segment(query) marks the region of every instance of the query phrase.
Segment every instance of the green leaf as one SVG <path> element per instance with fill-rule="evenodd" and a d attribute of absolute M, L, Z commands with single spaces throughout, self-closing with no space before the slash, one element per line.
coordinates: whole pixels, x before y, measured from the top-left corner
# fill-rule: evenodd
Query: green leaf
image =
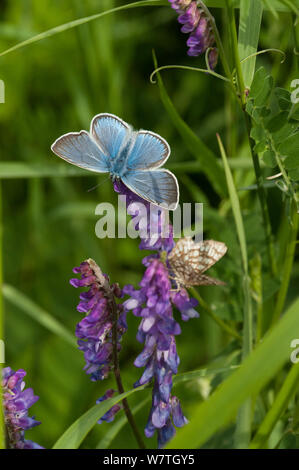
<path fill-rule="evenodd" d="M 294 157 L 293 158 L 293 162 L 295 157 L 296 160 L 296 157 L 299 158 L 299 133 L 296 133 L 288 138 L 283 142 L 279 145 L 278 149 L 282 156 Z"/>
<path fill-rule="evenodd" d="M 211 184 L 219 195 L 225 197 L 226 193 L 225 188 L 225 180 L 222 169 L 217 158 L 209 148 L 201 141 L 187 124 L 183 120 L 174 106 L 166 90 L 163 82 L 160 73 L 157 73 L 157 79 L 162 102 L 171 119 L 184 141 L 186 146 L 198 161 L 202 168 L 203 173 L 205 173 Z M 158 66 L 157 61 L 154 54 L 154 62 L 155 70 Z"/>
<path fill-rule="evenodd" d="M 223 163 L 226 179 L 229 195 L 231 203 L 237 231 L 240 245 L 241 252 L 244 271 L 247 276 L 248 273 L 248 263 L 247 248 L 245 232 L 240 204 L 237 192 L 233 178 L 228 161 L 225 151 L 219 136 L 217 136 L 220 148 Z"/>
<path fill-rule="evenodd" d="M 263 89 L 265 80 L 266 80 L 269 75 L 266 71 L 264 67 L 260 67 L 256 72 L 254 76 L 254 77 L 250 91 L 249 98 L 250 99 L 256 100 L 261 93 Z"/>
<path fill-rule="evenodd" d="M 289 170 L 289 176 L 291 179 L 291 180 L 295 181 L 299 181 L 299 168 L 297 168 L 293 170 Z"/>
<path fill-rule="evenodd" d="M 246 59 L 249 56 L 257 52 L 262 18 L 263 6 L 261 0 L 241 0 L 240 5 L 239 37 L 238 40 L 239 52 L 240 60 Z M 254 76 L 256 60 L 256 55 L 241 64 L 245 84 L 246 88 L 250 88 Z"/>
<path fill-rule="evenodd" d="M 289 170 L 299 169 L 299 155 L 297 151 L 297 154 L 293 154 L 287 157 L 284 163 L 285 163 L 285 167 Z"/>
<path fill-rule="evenodd" d="M 55 36 L 63 32 L 95 20 L 105 16 L 122 10 L 126 10 L 131 8 L 161 6 L 170 7 L 168 0 L 142 0 L 138 2 L 134 2 L 111 9 L 103 12 L 74 20 L 52 28 L 27 39 L 3 51 L 0 56 L 2 56 L 45 39 Z M 274 8 L 278 11 L 290 11 L 290 8 L 286 5 L 282 4 L 279 0 L 271 0 Z M 216 7 L 223 8 L 223 0 L 208 0 L 205 2 L 208 7 Z M 239 7 L 239 1 L 235 1 L 235 6 Z"/>
<path fill-rule="evenodd" d="M 288 122 L 287 120 L 288 112 L 282 111 L 277 114 L 268 118 L 266 122 L 267 128 L 270 133 L 271 133 L 275 143 L 277 146 L 284 141 L 296 131 L 297 124 L 293 122 Z"/>
<path fill-rule="evenodd" d="M 276 20 L 278 20 L 279 17 L 276 10 L 275 9 L 272 4 L 272 0 L 263 0 L 264 4 L 265 4 L 265 8 L 266 8 L 271 11 L 271 12 Z"/>
<path fill-rule="evenodd" d="M 0 179 L 38 178 L 59 177 L 93 177 L 97 175 L 89 171 L 78 168 L 76 166 L 68 164 L 44 164 L 21 162 L 0 162 Z M 185 161 L 187 162 L 167 163 L 167 168 L 178 173 L 187 173 L 202 172 L 202 165 L 200 161 Z M 231 167 L 235 169 L 252 169 L 252 163 L 250 159 L 241 157 L 243 158 L 234 158 L 231 163 Z M 103 178 L 103 175 L 98 174 L 99 178 Z M 219 161 L 220 168 L 223 162 Z"/>
<path fill-rule="evenodd" d="M 292 104 L 288 118 L 294 120 L 299 120 L 299 103 L 296 103 Z"/>
<path fill-rule="evenodd" d="M 289 91 L 285 89 L 277 87 L 274 92 L 276 96 L 279 106 L 282 111 L 290 111 L 291 105 L 291 95 Z"/>
<path fill-rule="evenodd" d="M 254 147 L 254 151 L 257 153 L 261 153 L 265 151 L 267 146 L 267 141 L 265 140 L 261 141 L 259 141 Z"/>
<path fill-rule="evenodd" d="M 211 395 L 207 401 L 197 406 L 194 411 L 189 424 L 182 429 L 178 431 L 176 437 L 169 443 L 168 448 L 193 449 L 201 446 L 216 432 L 234 419 L 238 408 L 248 397 L 258 394 L 263 387 L 272 379 L 290 357 L 290 344 L 294 337 L 294 332 L 298 331 L 299 327 L 299 319 L 298 315 L 299 307 L 299 297 L 287 311 L 279 323 L 271 330 L 267 334 L 263 340 L 244 362 L 239 369 L 220 385 L 216 391 Z"/>
<path fill-rule="evenodd" d="M 292 198 L 299 208 L 298 196 L 293 181 L 297 181 L 299 172 L 298 170 L 299 164 L 298 154 L 299 146 L 299 133 L 298 122 L 289 118 L 291 107 L 291 96 L 288 90 L 280 88 L 273 89 L 273 80 L 262 67 L 256 72 L 246 109 L 253 118 L 254 131 L 250 132 L 256 143 L 255 149 L 259 154 L 267 150 L 263 157 L 263 161 L 271 168 L 278 167 L 282 177 L 282 181 L 278 181 L 277 184 L 287 197 L 289 202 Z"/>
<path fill-rule="evenodd" d="M 89 171 L 78 168 L 76 166 L 67 164 L 42 164 L 22 162 L 0 162 L 0 179 L 27 178 L 55 177 L 66 177 L 91 176 L 91 173 Z"/>
<path fill-rule="evenodd" d="M 168 4 L 166 0 L 142 0 L 138 2 L 134 2 L 107 10 L 103 12 L 92 15 L 74 20 L 55 27 L 34 36 L 26 40 L 21 42 L 10 48 L 0 53 L 0 56 L 2 56 L 39 41 L 45 39 L 52 37 L 63 32 L 87 23 L 101 18 L 109 14 L 132 8 L 144 7 L 159 6 L 165 6 Z"/>
<path fill-rule="evenodd" d="M 52 448 L 59 449 L 74 449 L 78 448 L 92 428 L 103 415 L 116 403 L 138 391 L 142 391 L 146 389 L 150 391 L 146 384 L 144 385 L 114 397 L 94 406 L 85 413 L 74 422 L 57 441 Z M 208 369 L 202 369 L 181 374 L 180 374 L 174 378 L 174 386 L 179 383 L 196 379 L 200 377 L 222 373 L 230 372 L 238 366 L 232 366 L 219 369 L 214 368 Z"/>
<path fill-rule="evenodd" d="M 270 435 L 273 430 L 275 425 L 290 401 L 298 390 L 299 382 L 299 364 L 295 364 L 291 369 L 283 384 L 276 397 L 271 407 L 259 428 L 257 433 L 251 443 L 250 448 L 255 449 L 260 449 L 265 448 L 268 439 Z"/>
<path fill-rule="evenodd" d="M 252 347 L 252 330 L 253 326 L 251 294 L 250 289 L 250 281 L 248 271 L 248 260 L 247 247 L 244 224 L 239 200 L 237 192 L 227 158 L 223 145 L 219 136 L 217 136 L 224 167 L 229 194 L 240 246 L 241 251 L 244 275 L 243 281 L 244 303 L 244 317 L 243 338 L 242 359 L 244 360 L 250 354 Z M 244 448 L 249 444 L 251 429 L 251 400 L 249 399 L 241 405 L 238 415 L 235 439 L 235 444 L 237 448 Z"/>
<path fill-rule="evenodd" d="M 277 165 L 276 157 L 274 152 L 270 150 L 267 150 L 263 155 L 263 160 L 267 166 L 272 167 L 270 168 L 275 168 Z"/>
<path fill-rule="evenodd" d="M 77 449 L 83 441 L 87 435 L 97 422 L 111 407 L 134 393 L 145 389 L 145 386 L 142 386 L 123 393 L 123 394 L 118 395 L 96 405 L 91 408 L 74 422 L 56 442 L 53 447 L 53 449 Z"/>
<path fill-rule="evenodd" d="M 74 334 L 71 332 L 53 316 L 47 312 L 42 308 L 22 293 L 12 286 L 5 283 L 2 288 L 4 298 L 10 302 L 51 332 L 66 341 L 73 346 L 77 347 L 77 345 Z"/>

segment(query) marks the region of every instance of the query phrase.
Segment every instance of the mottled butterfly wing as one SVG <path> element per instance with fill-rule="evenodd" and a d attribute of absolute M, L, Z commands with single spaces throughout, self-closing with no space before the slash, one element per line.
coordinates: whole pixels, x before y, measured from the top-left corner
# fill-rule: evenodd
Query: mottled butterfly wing
<path fill-rule="evenodd" d="M 212 240 L 207 240 L 197 243 L 194 242 L 191 237 L 186 237 L 178 241 L 168 257 L 170 267 L 178 283 L 186 286 L 186 287 L 198 285 L 223 285 L 223 282 L 205 275 L 204 272 L 215 264 L 219 260 L 223 257 L 227 250 L 226 246 L 224 243 Z"/>

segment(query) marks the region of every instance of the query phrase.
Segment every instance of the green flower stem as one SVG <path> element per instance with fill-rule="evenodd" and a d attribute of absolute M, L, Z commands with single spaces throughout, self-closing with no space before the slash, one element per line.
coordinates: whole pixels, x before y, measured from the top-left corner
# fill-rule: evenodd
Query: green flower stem
<path fill-rule="evenodd" d="M 299 364 L 295 364 L 291 369 L 278 394 L 277 395 L 275 400 L 269 411 L 265 417 L 258 430 L 250 445 L 250 449 L 259 449 L 266 448 L 268 439 L 273 429 L 279 418 L 286 408 L 289 402 L 292 398 L 298 389 L 299 385 Z"/>
<path fill-rule="evenodd" d="M 237 31 L 235 21 L 235 15 L 231 0 L 225 0 L 226 5 L 228 14 L 229 24 L 229 28 L 231 36 L 232 48 L 232 53 L 237 76 L 239 92 L 242 105 L 242 107 L 245 107 L 246 101 L 245 89 L 245 85 L 242 71 L 241 62 L 239 56 L 238 42 Z"/>
<path fill-rule="evenodd" d="M 277 277 L 277 267 L 273 237 L 270 218 L 265 189 L 263 185 L 263 178 L 259 158 L 257 154 L 254 149 L 255 145 L 254 141 L 251 137 L 251 118 L 244 109 L 244 114 L 252 157 L 257 184 L 257 191 L 260 203 L 266 240 L 268 260 L 272 276 L 273 277 Z"/>
<path fill-rule="evenodd" d="M 4 321 L 3 300 L 2 287 L 3 283 L 2 270 L 3 262 L 2 255 L 3 257 L 2 242 L 3 231 L 2 220 L 2 187 L 0 182 L 0 340 L 4 340 Z M 1 386 L 2 378 L 2 366 L 0 361 L 0 449 L 5 449 L 5 434 L 4 419 L 2 399 L 2 390 Z"/>
<path fill-rule="evenodd" d="M 111 296 L 110 303 L 113 314 L 114 319 L 112 333 L 113 355 L 113 362 L 115 379 L 117 384 L 118 391 L 121 395 L 125 391 L 123 386 L 121 377 L 118 357 L 117 340 L 117 336 L 118 334 L 117 329 L 117 325 L 118 317 L 117 308 L 114 296 Z M 126 398 L 122 400 L 123 407 L 129 424 L 135 437 L 137 442 L 140 449 L 146 449 L 146 447 L 137 425 Z"/>
<path fill-rule="evenodd" d="M 189 290 L 193 297 L 194 297 L 198 300 L 199 304 L 201 307 L 210 318 L 217 323 L 220 328 L 227 334 L 233 337 L 239 341 L 242 341 L 242 339 L 238 332 L 217 316 L 206 302 L 202 298 L 198 292 L 195 288 L 190 288 Z"/>
<path fill-rule="evenodd" d="M 251 120 L 247 113 L 245 108 L 246 104 L 246 92 L 239 55 L 238 42 L 234 10 L 232 6 L 231 0 L 226 0 L 227 9 L 228 9 L 229 22 L 234 60 L 238 80 L 239 92 L 241 98 L 242 108 L 244 115 L 248 136 L 252 158 L 258 189 L 257 190 L 261 208 L 264 228 L 266 237 L 269 263 L 272 276 L 276 278 L 277 270 L 273 238 L 269 212 L 266 196 L 266 193 L 263 184 L 263 179 L 260 165 L 259 158 L 254 149 L 255 144 L 251 137 Z"/>
<path fill-rule="evenodd" d="M 290 229 L 289 238 L 286 245 L 286 252 L 283 269 L 282 270 L 282 281 L 278 295 L 272 321 L 272 325 L 277 323 L 283 311 L 290 281 L 293 266 L 296 244 L 298 230 L 299 224 L 299 216 L 297 212 L 297 205 L 293 200 L 292 205 L 292 213 Z"/>
<path fill-rule="evenodd" d="M 226 77 L 229 79 L 231 86 L 234 92 L 236 91 L 234 86 L 233 77 L 228 61 L 226 55 L 220 35 L 214 18 L 207 7 L 206 6 L 201 0 L 198 0 L 198 4 L 204 11 L 209 20 L 212 27 L 220 57 Z"/>

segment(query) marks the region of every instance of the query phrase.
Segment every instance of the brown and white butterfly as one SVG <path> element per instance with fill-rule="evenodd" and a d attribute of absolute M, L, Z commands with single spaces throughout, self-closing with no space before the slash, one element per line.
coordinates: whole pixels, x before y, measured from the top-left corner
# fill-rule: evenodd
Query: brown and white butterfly
<path fill-rule="evenodd" d="M 222 285 L 226 284 L 221 281 L 205 275 L 205 271 L 210 268 L 219 260 L 224 256 L 227 251 L 227 246 L 222 242 L 211 240 L 207 240 L 196 243 L 194 241 L 191 237 L 186 237 L 179 240 L 168 256 L 169 265 L 174 277 L 175 282 L 180 286 L 190 287 L 200 285 Z"/>

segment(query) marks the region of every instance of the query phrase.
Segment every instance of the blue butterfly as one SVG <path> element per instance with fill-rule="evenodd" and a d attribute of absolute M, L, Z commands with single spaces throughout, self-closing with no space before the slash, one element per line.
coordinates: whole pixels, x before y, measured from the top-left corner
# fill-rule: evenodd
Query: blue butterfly
<path fill-rule="evenodd" d="M 169 171 L 160 167 L 165 163 L 170 154 L 170 148 L 166 140 L 153 132 L 141 130 L 136 132 L 126 123 L 115 115 L 104 113 L 95 116 L 92 120 L 89 133 L 85 131 L 67 133 L 56 140 L 51 147 L 52 151 L 57 155 L 68 162 L 85 169 L 99 173 L 110 173 L 112 180 L 119 179 L 132 191 L 144 199 L 160 207 L 172 210 L 176 209 L 179 197 L 179 189 L 176 177 Z"/>

